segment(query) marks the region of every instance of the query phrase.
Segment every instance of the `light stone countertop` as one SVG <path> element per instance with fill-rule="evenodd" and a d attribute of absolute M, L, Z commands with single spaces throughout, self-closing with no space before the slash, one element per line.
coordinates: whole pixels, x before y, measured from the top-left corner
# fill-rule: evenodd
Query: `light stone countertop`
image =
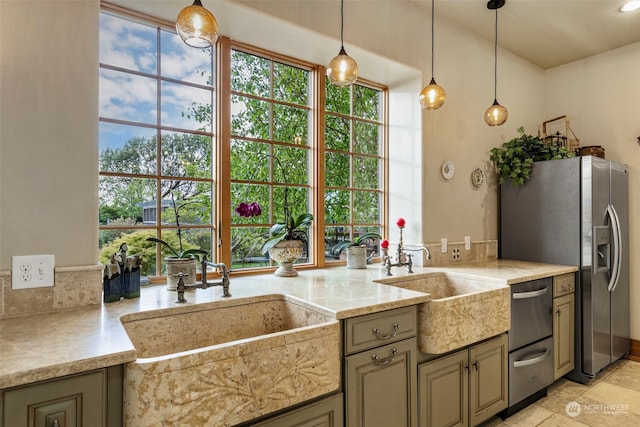
<path fill-rule="evenodd" d="M 124 314 L 176 307 L 176 293 L 167 291 L 163 284 L 141 288 L 141 297 L 87 308 L 62 310 L 55 312 L 22 316 L 0 320 L 0 389 L 16 386 L 100 368 L 126 363 L 135 360 L 136 352 L 119 319 Z M 414 267 L 415 274 L 409 276 L 405 268 L 393 267 L 393 278 L 387 278 L 379 265 L 371 265 L 365 270 L 352 270 L 340 267 L 317 270 L 301 270 L 297 278 L 281 278 L 270 275 L 232 277 L 230 291 L 233 299 L 267 294 L 283 294 L 299 303 L 329 316 L 340 319 L 427 302 L 430 298 L 429 294 L 380 284 L 374 281 L 417 276 L 424 274 L 445 272 L 505 284 L 510 284 L 577 271 L 575 267 L 502 260 L 490 260 L 443 267 Z M 205 290 L 199 289 L 186 292 L 187 305 L 226 300 L 220 297 L 221 287 L 213 287 Z"/>

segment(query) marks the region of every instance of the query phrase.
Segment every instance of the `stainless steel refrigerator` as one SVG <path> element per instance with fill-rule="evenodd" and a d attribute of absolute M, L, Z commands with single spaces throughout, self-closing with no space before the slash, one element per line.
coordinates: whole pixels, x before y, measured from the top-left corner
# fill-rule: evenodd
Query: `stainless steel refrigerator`
<path fill-rule="evenodd" d="M 530 179 L 524 186 L 515 187 L 510 184 L 501 184 L 501 217 L 500 254 L 501 258 L 534 261 L 578 266 L 579 270 L 576 275 L 576 336 L 575 369 L 565 377 L 585 384 L 613 362 L 628 354 L 630 347 L 629 264 L 628 226 L 629 222 L 628 170 L 626 165 L 592 156 L 536 162 Z"/>

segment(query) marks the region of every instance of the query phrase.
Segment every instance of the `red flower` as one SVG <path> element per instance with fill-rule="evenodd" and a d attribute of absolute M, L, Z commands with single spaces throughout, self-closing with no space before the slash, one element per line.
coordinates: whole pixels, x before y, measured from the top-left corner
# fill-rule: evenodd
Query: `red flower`
<path fill-rule="evenodd" d="M 401 217 L 397 221 L 397 226 L 401 228 L 403 228 L 404 227 L 406 223 L 405 219 Z"/>
<path fill-rule="evenodd" d="M 385 239 L 380 242 L 380 247 L 383 249 L 387 249 L 389 246 L 389 241 L 386 239 Z"/>

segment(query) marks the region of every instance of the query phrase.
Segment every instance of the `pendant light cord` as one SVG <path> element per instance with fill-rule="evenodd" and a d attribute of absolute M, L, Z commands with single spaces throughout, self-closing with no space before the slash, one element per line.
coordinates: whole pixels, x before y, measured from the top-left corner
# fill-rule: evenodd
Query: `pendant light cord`
<path fill-rule="evenodd" d="M 343 50 L 344 46 L 344 4 L 344 0 L 341 0 L 341 47 Z"/>
<path fill-rule="evenodd" d="M 494 55 L 494 100 L 498 101 L 497 100 L 497 48 L 498 26 L 498 8 L 496 8 L 495 11 L 495 32 Z"/>
<path fill-rule="evenodd" d="M 434 8 L 435 0 L 432 0 L 432 21 L 431 30 L 432 36 L 431 40 L 432 44 L 431 49 L 432 47 L 431 58 L 432 78 L 433 80 L 434 76 L 434 14 L 435 16 Z"/>

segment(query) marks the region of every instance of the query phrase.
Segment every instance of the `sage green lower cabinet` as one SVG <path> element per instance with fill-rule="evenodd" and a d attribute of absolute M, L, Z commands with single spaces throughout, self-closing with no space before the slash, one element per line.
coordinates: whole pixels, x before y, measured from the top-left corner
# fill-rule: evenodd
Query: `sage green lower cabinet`
<path fill-rule="evenodd" d="M 287 412 L 283 414 L 259 423 L 250 425 L 257 427 L 343 427 L 344 423 L 343 418 L 343 393 L 338 393 L 321 400 Z"/>
<path fill-rule="evenodd" d="M 416 338 L 414 337 L 365 351 L 345 357 L 345 366 L 346 426 L 351 427 L 417 427 L 417 420 L 415 402 L 416 391 L 417 349 Z"/>
<path fill-rule="evenodd" d="M 117 366 L 21 386 L 0 391 L 0 409 L 2 425 L 6 426 L 35 427 L 78 427 L 82 426 L 101 427 L 114 427 L 122 425 L 122 366 Z"/>
<path fill-rule="evenodd" d="M 463 426 L 475 426 L 490 418 L 508 406 L 508 343 L 506 333 L 500 336 L 424 363 L 418 367 L 418 406 L 420 427 Z"/>

